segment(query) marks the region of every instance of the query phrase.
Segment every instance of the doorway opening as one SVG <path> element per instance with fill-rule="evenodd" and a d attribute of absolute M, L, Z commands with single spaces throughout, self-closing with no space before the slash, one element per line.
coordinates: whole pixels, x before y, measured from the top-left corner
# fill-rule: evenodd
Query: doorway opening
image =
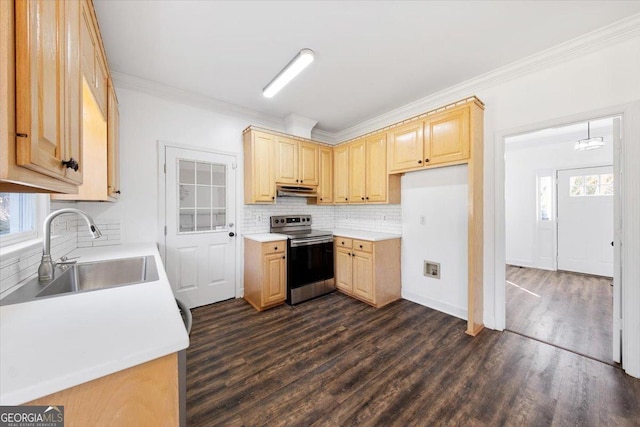
<path fill-rule="evenodd" d="M 614 247 L 615 230 L 619 229 L 618 160 L 614 157 L 620 142 L 621 116 L 613 116 L 549 128 L 505 138 L 505 201 L 506 273 L 505 294 L 506 329 L 607 363 L 620 362 L 620 331 L 614 319 L 620 318 L 619 249 Z M 602 138 L 602 144 L 596 141 L 597 148 L 584 149 L 577 142 L 592 137 Z"/>

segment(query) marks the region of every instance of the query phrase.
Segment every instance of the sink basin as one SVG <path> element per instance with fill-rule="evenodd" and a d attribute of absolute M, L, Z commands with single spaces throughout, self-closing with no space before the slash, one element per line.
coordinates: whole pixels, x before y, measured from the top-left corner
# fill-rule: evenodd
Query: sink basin
<path fill-rule="evenodd" d="M 153 256 L 144 256 L 74 264 L 56 268 L 56 277 L 51 282 L 44 284 L 40 283 L 37 277 L 0 301 L 0 305 L 6 305 L 29 301 L 38 298 L 55 296 L 75 292 L 90 291 L 159 280 L 157 267 Z"/>
<path fill-rule="evenodd" d="M 144 257 L 127 258 L 87 263 L 81 263 L 72 265 L 59 277 L 55 279 L 36 295 L 40 297 L 54 295 L 63 293 L 94 290 L 117 286 L 158 280 L 158 275 L 154 257 L 148 256 Z"/>

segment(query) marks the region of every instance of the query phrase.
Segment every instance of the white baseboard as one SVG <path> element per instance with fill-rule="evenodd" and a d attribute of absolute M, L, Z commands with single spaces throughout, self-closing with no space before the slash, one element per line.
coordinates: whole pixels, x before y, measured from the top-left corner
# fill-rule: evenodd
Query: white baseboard
<path fill-rule="evenodd" d="M 401 292 L 402 298 L 416 303 L 442 312 L 448 314 L 466 321 L 467 319 L 467 309 L 458 307 L 441 301 L 436 300 L 403 290 Z"/>

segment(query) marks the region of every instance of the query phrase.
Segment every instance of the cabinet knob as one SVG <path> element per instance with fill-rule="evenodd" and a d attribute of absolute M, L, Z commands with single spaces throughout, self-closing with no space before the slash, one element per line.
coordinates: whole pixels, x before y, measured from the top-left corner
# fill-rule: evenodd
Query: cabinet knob
<path fill-rule="evenodd" d="M 300 183 L 303 183 L 303 180 L 300 180 Z"/>
<path fill-rule="evenodd" d="M 275 196 L 272 196 L 272 200 L 276 199 L 275 198 Z"/>
<path fill-rule="evenodd" d="M 345 243 L 346 242 L 342 241 L 341 244 L 344 245 Z"/>
<path fill-rule="evenodd" d="M 275 245 L 274 250 L 278 250 L 278 247 L 276 246 Z"/>
<path fill-rule="evenodd" d="M 369 200 L 369 197 L 366 197 L 366 200 Z"/>
<path fill-rule="evenodd" d="M 361 245 L 358 246 L 362 249 L 364 247 Z"/>
<path fill-rule="evenodd" d="M 323 201 L 323 198 L 320 198 L 321 201 Z"/>
<path fill-rule="evenodd" d="M 430 161 L 427 157 L 425 160 L 425 163 L 428 163 Z"/>
<path fill-rule="evenodd" d="M 117 194 L 121 194 L 121 192 L 122 191 L 118 190 L 114 192 Z"/>
<path fill-rule="evenodd" d="M 345 201 L 348 201 L 348 198 L 345 198 Z"/>
<path fill-rule="evenodd" d="M 297 178 L 296 180 L 297 184 L 299 181 Z"/>
<path fill-rule="evenodd" d="M 418 164 L 422 164 L 422 160 L 418 160 Z"/>
<path fill-rule="evenodd" d="M 365 198 L 363 197 L 361 197 L 361 200 L 365 200 Z"/>
<path fill-rule="evenodd" d="M 79 167 L 79 165 L 77 161 L 75 159 L 71 158 L 67 161 L 62 160 L 62 165 L 68 167 L 66 168 L 73 169 L 74 171 L 78 171 Z"/>
<path fill-rule="evenodd" d="M 282 259 L 285 259 L 285 256 L 282 256 Z"/>

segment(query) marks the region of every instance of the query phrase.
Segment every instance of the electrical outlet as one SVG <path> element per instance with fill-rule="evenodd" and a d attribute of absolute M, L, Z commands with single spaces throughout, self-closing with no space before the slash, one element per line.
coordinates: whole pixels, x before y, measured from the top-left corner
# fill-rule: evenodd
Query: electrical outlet
<path fill-rule="evenodd" d="M 382 221 L 385 222 L 386 220 L 386 215 L 382 215 Z"/>
<path fill-rule="evenodd" d="M 262 215 L 258 215 L 257 214 L 256 219 L 258 223 L 262 223 Z"/>
<path fill-rule="evenodd" d="M 426 222 L 425 217 L 426 216 L 422 215 L 420 217 L 420 225 L 425 225 Z"/>
<path fill-rule="evenodd" d="M 349 214 L 345 214 L 345 220 L 349 220 L 350 219 L 350 215 Z"/>
<path fill-rule="evenodd" d="M 431 261 L 424 260 L 424 276 L 431 277 L 431 278 L 440 279 L 441 271 L 440 267 L 440 263 L 436 263 Z"/>

